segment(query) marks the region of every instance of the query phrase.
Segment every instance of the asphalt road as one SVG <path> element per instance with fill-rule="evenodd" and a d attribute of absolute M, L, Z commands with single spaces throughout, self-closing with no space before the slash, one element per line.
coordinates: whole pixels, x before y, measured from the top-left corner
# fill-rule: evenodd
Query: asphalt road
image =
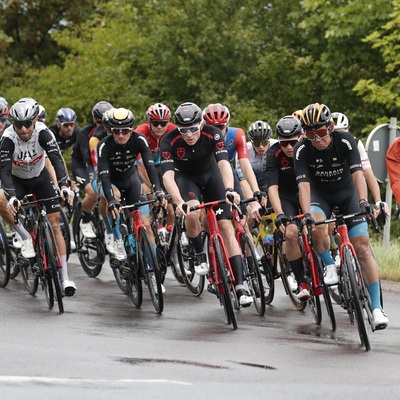
<path fill-rule="evenodd" d="M 398 368 L 400 351 L 399 294 L 397 287 L 384 283 L 385 309 L 390 319 L 390 326 L 384 331 L 370 332 L 371 351 L 367 352 L 360 347 L 356 326 L 351 326 L 346 313 L 338 306 L 334 306 L 338 328 L 332 332 L 325 312 L 321 326 L 314 325 L 309 309 L 300 313 L 293 309 L 278 280 L 275 301 L 267 308 L 265 317 L 257 316 L 254 307 L 237 311 L 239 329 L 235 331 L 224 322 L 224 314 L 215 297 L 205 291 L 200 298 L 193 298 L 185 288 L 180 287 L 169 272 L 165 284 L 167 290 L 163 315 L 156 314 L 146 292 L 142 309 L 135 309 L 128 297 L 121 293 L 107 264 L 97 279 L 87 277 L 77 262 L 77 257 L 73 254 L 70 265 L 71 276 L 79 289 L 74 297 L 64 299 L 65 312 L 62 316 L 55 310 L 48 310 L 43 293 L 39 290 L 36 298 L 26 294 L 19 276 L 0 292 L 0 333 L 2 340 L 0 346 L 0 392 L 3 399 L 133 399 L 152 399 L 171 398 L 175 400 L 212 398 L 281 399 L 313 396 L 326 399 L 400 399 L 400 389 Z"/>

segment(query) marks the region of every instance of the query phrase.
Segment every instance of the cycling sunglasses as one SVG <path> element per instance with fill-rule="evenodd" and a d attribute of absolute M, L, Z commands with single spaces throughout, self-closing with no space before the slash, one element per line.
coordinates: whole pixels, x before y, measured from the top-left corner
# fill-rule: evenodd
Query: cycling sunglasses
<path fill-rule="evenodd" d="M 67 128 L 69 127 L 73 127 L 75 126 L 75 122 L 65 122 L 60 124 L 62 125 L 62 126 Z"/>
<path fill-rule="evenodd" d="M 111 128 L 110 130 L 112 134 L 116 136 L 121 136 L 119 135 L 125 136 L 129 135 L 132 131 L 131 128 Z"/>
<path fill-rule="evenodd" d="M 168 123 L 168 121 L 151 120 L 150 123 L 155 127 L 161 126 L 162 127 L 166 127 Z"/>
<path fill-rule="evenodd" d="M 6 122 L 7 118 L 3 117 L 0 117 L 0 122 L 4 122 L 2 123 Z"/>
<path fill-rule="evenodd" d="M 260 140 L 262 141 L 256 140 L 252 141 L 252 142 L 255 147 L 266 146 L 269 144 L 269 140 L 267 139 L 265 140 Z"/>
<path fill-rule="evenodd" d="M 198 126 L 184 127 L 178 127 L 178 132 L 179 130 L 180 134 L 185 135 L 191 133 L 195 133 L 199 131 L 201 125 L 196 125 Z"/>
<path fill-rule="evenodd" d="M 314 140 L 319 139 L 321 140 L 325 138 L 329 135 L 330 131 L 327 126 L 324 126 L 320 128 L 315 130 L 310 130 L 305 132 L 306 134 L 307 139 L 311 141 L 316 141 Z"/>
<path fill-rule="evenodd" d="M 24 126 L 26 128 L 30 128 L 32 126 L 33 122 L 33 120 L 28 120 L 26 121 L 13 121 L 13 125 L 18 129 L 20 129 Z"/>
<path fill-rule="evenodd" d="M 290 144 L 293 147 L 297 144 L 299 140 L 297 139 L 293 139 L 291 140 L 280 140 L 279 142 L 281 146 L 281 147 L 285 147 L 285 148 L 289 146 Z"/>

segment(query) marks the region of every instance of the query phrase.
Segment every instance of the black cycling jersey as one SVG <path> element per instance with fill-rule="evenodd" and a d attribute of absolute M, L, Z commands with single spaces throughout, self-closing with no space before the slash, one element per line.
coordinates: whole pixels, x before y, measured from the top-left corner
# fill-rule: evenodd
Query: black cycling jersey
<path fill-rule="evenodd" d="M 74 145 L 77 139 L 80 129 L 78 126 L 75 126 L 73 132 L 72 136 L 68 138 L 64 138 L 60 136 L 59 130 L 59 126 L 57 124 L 49 126 L 49 128 L 54 134 L 56 138 L 57 143 L 61 151 L 61 153 L 63 153 L 69 148 Z"/>
<path fill-rule="evenodd" d="M 308 139 L 301 141 L 294 147 L 294 164 L 297 183 L 304 182 L 309 182 L 314 189 L 327 193 L 336 193 L 340 191 L 348 191 L 350 187 L 354 188 L 352 174 L 357 171 L 362 171 L 362 166 L 359 152 L 356 143 L 352 134 L 344 131 L 335 131 L 332 135 L 332 141 L 326 150 L 317 150 Z"/>
<path fill-rule="evenodd" d="M 185 175 L 194 176 L 205 174 L 209 169 L 214 167 L 218 161 L 225 160 L 229 162 L 228 153 L 220 130 L 214 126 L 208 125 L 204 125 L 199 140 L 193 146 L 189 146 L 182 137 L 177 128 L 166 134 L 161 141 L 160 145 L 161 155 L 161 165 L 163 173 L 169 170 L 174 170 L 179 171 Z"/>
<path fill-rule="evenodd" d="M 90 151 L 89 146 L 89 140 L 92 135 L 97 127 L 98 126 L 94 123 L 81 128 L 78 134 L 75 142 L 73 146 L 71 154 L 71 158 L 76 160 L 84 166 L 91 165 Z"/>
<path fill-rule="evenodd" d="M 296 180 L 294 169 L 294 163 L 293 158 L 287 157 L 280 146 L 279 141 L 270 147 L 267 153 L 266 175 L 268 188 L 269 187 L 277 184 L 280 195 L 296 195 L 298 190 Z"/>
<path fill-rule="evenodd" d="M 137 174 L 135 166 L 136 157 L 140 154 L 144 163 L 151 182 L 155 185 L 155 191 L 161 190 L 160 183 L 157 172 L 154 166 L 154 161 L 146 139 L 142 134 L 131 134 L 129 141 L 124 145 L 117 144 L 112 135 L 106 137 L 100 141 L 97 147 L 98 161 L 98 176 L 101 181 L 105 195 L 108 201 L 113 201 L 111 185 L 115 181 L 131 180 L 131 175 Z"/>

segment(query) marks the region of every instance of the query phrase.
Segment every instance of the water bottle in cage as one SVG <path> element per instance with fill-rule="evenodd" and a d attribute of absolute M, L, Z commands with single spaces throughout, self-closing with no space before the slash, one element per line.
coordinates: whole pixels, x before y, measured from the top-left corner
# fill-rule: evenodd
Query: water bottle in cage
<path fill-rule="evenodd" d="M 268 235 L 270 236 L 265 236 L 262 240 L 266 255 L 268 259 L 271 259 L 272 257 L 274 241 L 274 239 L 273 235 Z"/>

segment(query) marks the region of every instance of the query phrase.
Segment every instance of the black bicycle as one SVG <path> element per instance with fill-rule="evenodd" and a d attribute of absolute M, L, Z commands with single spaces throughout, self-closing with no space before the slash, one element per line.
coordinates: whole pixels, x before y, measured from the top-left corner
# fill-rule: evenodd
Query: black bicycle
<path fill-rule="evenodd" d="M 9 243 L 4 225 L 2 220 L 0 217 L 0 287 L 5 287 L 8 283 L 10 278 L 11 260 L 11 254 L 10 250 Z"/>

